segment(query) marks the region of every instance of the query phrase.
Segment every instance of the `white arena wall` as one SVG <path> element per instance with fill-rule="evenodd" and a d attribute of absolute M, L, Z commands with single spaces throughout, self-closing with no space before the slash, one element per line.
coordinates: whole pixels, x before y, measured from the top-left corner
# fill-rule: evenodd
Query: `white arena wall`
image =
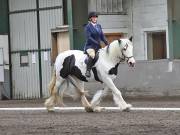
<path fill-rule="evenodd" d="M 134 68 L 132 68 L 128 67 L 128 65 L 124 63 L 119 65 L 118 74 L 117 78 L 115 80 L 115 84 L 120 91 L 122 92 L 123 96 L 128 97 L 173 97 L 180 96 L 180 75 L 179 77 L 180 71 L 180 60 L 175 60 L 171 61 L 167 60 L 156 60 L 152 61 L 137 61 L 137 62 Z M 97 89 L 102 89 L 102 85 L 99 83 L 93 83 L 87 84 L 86 82 L 86 89 L 89 90 L 89 95 L 93 95 Z M 108 94 L 111 95 L 111 93 Z"/>

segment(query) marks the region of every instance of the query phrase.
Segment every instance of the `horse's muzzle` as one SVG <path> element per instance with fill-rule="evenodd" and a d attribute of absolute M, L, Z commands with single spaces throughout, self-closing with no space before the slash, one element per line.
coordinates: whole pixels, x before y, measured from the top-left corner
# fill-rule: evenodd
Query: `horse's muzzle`
<path fill-rule="evenodd" d="M 131 57 L 127 62 L 130 67 L 134 67 L 136 62 L 135 61 L 134 57 Z"/>

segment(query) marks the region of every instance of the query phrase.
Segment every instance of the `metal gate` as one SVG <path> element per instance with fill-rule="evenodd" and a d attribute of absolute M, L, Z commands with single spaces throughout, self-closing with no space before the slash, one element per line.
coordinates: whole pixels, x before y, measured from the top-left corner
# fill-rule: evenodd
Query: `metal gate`
<path fill-rule="evenodd" d="M 51 63 L 50 59 L 51 37 L 51 29 L 59 25 L 63 25 L 63 19 L 62 0 L 9 0 L 9 11 L 10 33 L 11 54 L 12 74 L 12 89 L 13 99 L 30 99 L 34 98 L 47 97 L 48 94 L 47 85 L 50 80 L 51 76 Z"/>

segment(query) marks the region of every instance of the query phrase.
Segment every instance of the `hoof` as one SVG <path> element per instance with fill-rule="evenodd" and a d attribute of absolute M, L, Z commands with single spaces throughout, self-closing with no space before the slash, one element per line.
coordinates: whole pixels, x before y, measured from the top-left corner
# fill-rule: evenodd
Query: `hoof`
<path fill-rule="evenodd" d="M 127 104 L 125 107 L 125 108 L 122 109 L 122 111 L 129 112 L 132 107 L 132 105 L 131 104 Z"/>
<path fill-rule="evenodd" d="M 96 112 L 100 112 L 105 110 L 105 108 L 104 107 L 100 107 L 98 106 L 94 108 L 93 111 Z"/>
<path fill-rule="evenodd" d="M 54 106 L 49 106 L 49 105 L 45 103 L 46 110 L 49 112 L 54 112 L 55 111 Z"/>
<path fill-rule="evenodd" d="M 85 107 L 85 111 L 88 112 L 94 112 L 93 108 L 91 107 Z"/>
<path fill-rule="evenodd" d="M 50 107 L 46 108 L 48 112 L 55 112 L 55 111 L 54 107 Z"/>

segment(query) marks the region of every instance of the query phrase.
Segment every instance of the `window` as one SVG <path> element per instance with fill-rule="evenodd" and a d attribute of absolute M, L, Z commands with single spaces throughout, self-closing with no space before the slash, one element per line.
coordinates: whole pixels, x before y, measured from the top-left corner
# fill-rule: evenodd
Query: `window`
<path fill-rule="evenodd" d="M 101 14 L 114 14 L 118 13 L 116 14 L 123 12 L 122 1 L 123 0 L 98 0 L 94 1 L 96 2 L 96 11 Z"/>
<path fill-rule="evenodd" d="M 166 59 L 167 58 L 166 43 L 166 32 L 148 32 L 147 35 L 147 56 L 148 60 Z"/>

